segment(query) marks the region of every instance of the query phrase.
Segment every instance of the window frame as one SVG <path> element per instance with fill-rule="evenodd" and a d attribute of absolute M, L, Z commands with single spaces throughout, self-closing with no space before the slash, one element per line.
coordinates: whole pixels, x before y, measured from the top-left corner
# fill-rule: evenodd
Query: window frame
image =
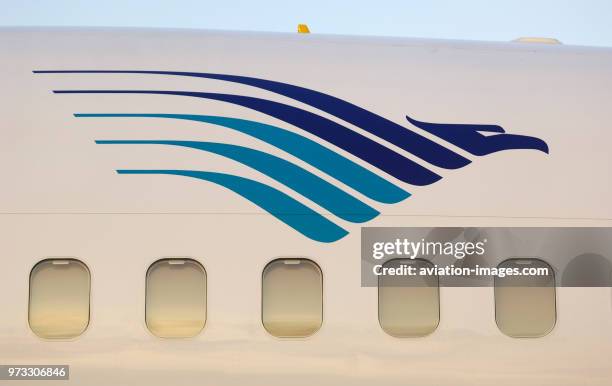
<path fill-rule="evenodd" d="M 394 338 L 401 339 L 414 339 L 425 338 L 435 333 L 439 327 L 441 320 L 441 304 L 440 277 L 436 273 L 435 278 L 436 278 L 437 308 L 437 320 L 434 328 L 426 334 L 422 335 L 401 335 L 393 334 L 384 327 L 381 318 L 381 304 L 380 300 L 381 294 L 380 292 L 382 275 L 377 278 L 377 320 L 382 331 L 386 334 Z M 383 268 L 387 264 L 394 261 L 408 260 L 424 262 L 431 267 L 435 265 L 429 260 L 422 258 L 416 258 L 412 259 L 408 258 L 391 258 L 382 264 Z"/>
<path fill-rule="evenodd" d="M 267 334 L 277 339 L 307 339 L 317 334 L 323 326 L 325 318 L 325 305 L 324 296 L 325 289 L 324 284 L 325 282 L 323 270 L 319 264 L 314 259 L 306 257 L 301 257 L 278 257 L 266 263 L 261 272 L 260 295 L 260 321 Z M 320 276 L 320 284 L 321 294 L 320 298 L 321 302 L 320 313 L 320 322 L 316 329 L 312 333 L 305 335 L 285 336 L 277 335 L 272 332 L 266 327 L 266 323 L 264 321 L 264 290 L 265 274 L 268 267 L 277 262 L 288 260 L 298 260 L 307 262 L 316 268 Z"/>
<path fill-rule="evenodd" d="M 513 257 L 505 259 L 499 262 L 496 267 L 498 268 L 505 263 L 517 260 L 533 260 L 542 263 L 547 266 L 552 280 L 553 300 L 553 313 L 554 319 L 552 324 L 548 330 L 541 334 L 535 335 L 511 335 L 502 329 L 498 321 L 497 292 L 497 282 L 501 279 L 497 276 L 493 277 L 494 317 L 495 323 L 499 331 L 504 335 L 510 338 L 517 339 L 536 339 L 546 337 L 554 331 L 558 320 L 557 280 L 554 267 L 542 258 L 526 256 L 527 257 Z"/>
<path fill-rule="evenodd" d="M 78 339 L 84 335 L 89 329 L 92 322 L 92 303 L 91 299 L 92 287 L 92 275 L 88 265 L 80 259 L 75 257 L 46 257 L 34 264 L 30 270 L 28 276 L 28 294 L 27 321 L 29 329 L 36 337 L 44 340 L 55 341 L 70 341 Z M 40 335 L 32 326 L 31 322 L 32 310 L 32 283 L 34 271 L 42 264 L 54 261 L 68 261 L 80 265 L 87 274 L 88 289 L 87 294 L 87 322 L 81 331 L 77 335 L 66 337 L 52 337 Z"/>
<path fill-rule="evenodd" d="M 145 328 L 151 336 L 160 339 L 176 340 L 187 339 L 193 339 L 198 337 L 203 334 L 208 324 L 208 277 L 208 273 L 205 266 L 197 259 L 190 257 L 177 257 L 173 256 L 171 257 L 164 257 L 157 259 L 150 264 L 147 268 L 144 279 L 145 283 L 144 294 L 144 314 L 143 316 Z M 152 268 L 165 261 L 169 261 L 172 260 L 180 260 L 192 262 L 201 268 L 204 275 L 204 305 L 205 303 L 204 311 L 205 315 L 202 326 L 196 334 L 188 336 L 164 336 L 158 335 L 149 327 L 149 323 L 147 321 L 147 301 L 149 286 L 149 274 Z"/>

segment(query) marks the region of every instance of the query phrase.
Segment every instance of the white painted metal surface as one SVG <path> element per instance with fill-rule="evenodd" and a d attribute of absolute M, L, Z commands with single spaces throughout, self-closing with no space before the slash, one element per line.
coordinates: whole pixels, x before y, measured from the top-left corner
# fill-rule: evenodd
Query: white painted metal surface
<path fill-rule="evenodd" d="M 367 226 L 612 226 L 611 134 L 612 50 L 558 45 L 532 45 L 327 36 L 126 29 L 0 29 L 0 158 L 2 184 L 0 188 L 0 364 L 70 364 L 72 385 L 338 385 L 517 385 L 609 385 L 612 380 L 612 301 L 610 288 L 558 288 L 558 321 L 552 333 L 539 339 L 511 339 L 495 327 L 493 288 L 441 288 L 441 323 L 435 332 L 425 338 L 399 339 L 386 335 L 377 322 L 377 289 L 360 287 L 360 224 L 338 221 L 351 234 L 334 243 L 319 243 L 304 237 L 251 203 L 221 187 L 193 179 L 170 176 L 121 176 L 113 171 L 119 168 L 214 170 L 255 178 L 295 197 L 301 196 L 275 181 L 231 160 L 196 150 L 156 146 L 99 146 L 95 139 L 166 139 L 205 140 L 237 144 L 282 156 L 329 181 L 334 180 L 301 161 L 265 143 L 233 131 L 196 122 L 140 118 L 95 119 L 75 118 L 74 113 L 172 113 L 221 115 L 256 120 L 315 137 L 261 113 L 225 103 L 178 96 L 152 95 L 61 95 L 50 92 L 59 89 L 160 89 L 217 92 L 254 96 L 296 105 L 312 112 L 317 110 L 265 90 L 216 80 L 154 75 L 114 74 L 32 74 L 33 70 L 92 69 L 125 69 L 195 71 L 251 76 L 294 84 L 329 93 L 408 127 L 405 115 L 427 122 L 500 124 L 510 133 L 540 137 L 548 143 L 551 154 L 530 150 L 505 151 L 477 158 L 454 146 L 447 146 L 475 162 L 460 170 L 433 169 L 445 178 L 430 186 L 412 187 L 381 173 L 414 195 L 398 205 L 379 205 L 346 188 L 383 213 Z M 28 275 L 39 260 L 55 256 L 79 258 L 91 271 L 91 321 L 84 335 L 66 342 L 39 339 L 28 327 Z M 261 323 L 261 272 L 268 262 L 281 256 L 302 256 L 316 261 L 324 274 L 324 318 L 322 328 L 310 338 L 281 340 L 267 333 Z M 190 339 L 160 339 L 147 330 L 144 317 L 145 273 L 154 260 L 171 256 L 195 258 L 207 271 L 207 322 L 202 334 Z M 366 167 L 364 162 L 337 148 L 338 152 Z M 431 139 L 434 135 L 410 128 Z"/>

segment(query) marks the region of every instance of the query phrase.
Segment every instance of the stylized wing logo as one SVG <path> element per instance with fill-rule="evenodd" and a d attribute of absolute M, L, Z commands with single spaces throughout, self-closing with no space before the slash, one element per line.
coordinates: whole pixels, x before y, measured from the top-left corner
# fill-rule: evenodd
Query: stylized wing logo
<path fill-rule="evenodd" d="M 53 90 L 58 94 L 154 94 L 192 97 L 220 101 L 244 107 L 276 118 L 334 145 L 407 184 L 421 186 L 429 185 L 439 180 L 441 176 L 386 146 L 335 121 L 309 111 L 283 103 L 249 96 L 203 92 L 156 90 Z M 446 169 L 458 169 L 470 163 L 469 159 L 416 132 L 356 105 L 328 94 L 295 85 L 251 77 L 208 73 L 163 71 L 77 70 L 33 71 L 39 73 L 143 74 L 205 78 L 247 85 L 272 92 L 311 106 L 362 129 L 412 154 L 429 164 Z M 238 118 L 204 115 L 164 114 L 105 114 L 75 114 L 75 117 L 105 118 L 120 117 L 141 117 L 189 120 L 217 125 L 240 132 L 268 143 L 298 158 L 371 199 L 381 203 L 397 203 L 409 197 L 411 193 L 319 143 L 289 130 L 258 122 Z M 347 192 L 297 165 L 281 158 L 261 151 L 231 144 L 194 141 L 160 140 L 106 140 L 95 142 L 99 144 L 164 145 L 185 147 L 217 154 L 248 166 L 274 179 L 346 221 L 357 223 L 369 221 L 379 214 L 377 210 Z M 231 190 L 257 205 L 307 237 L 322 242 L 334 242 L 345 236 L 347 231 L 307 206 L 275 188 L 247 178 L 210 171 L 176 170 L 117 170 L 121 174 L 165 174 L 190 177 L 215 183 Z M 539 138 L 505 133 L 504 128 L 495 125 L 427 123 L 406 116 L 409 123 L 476 156 L 482 156 L 504 150 L 519 149 L 532 149 L 548 153 L 548 145 Z"/>

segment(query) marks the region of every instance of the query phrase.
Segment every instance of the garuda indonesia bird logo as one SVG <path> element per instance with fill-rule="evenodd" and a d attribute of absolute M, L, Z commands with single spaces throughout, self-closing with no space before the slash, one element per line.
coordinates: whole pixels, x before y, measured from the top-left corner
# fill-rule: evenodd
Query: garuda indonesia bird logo
<path fill-rule="evenodd" d="M 155 90 L 54 90 L 55 94 L 152 94 L 181 96 L 226 102 L 264 113 L 336 146 L 408 185 L 425 186 L 443 178 L 433 171 L 374 140 L 324 116 L 283 103 L 249 96 L 204 92 Z M 223 74 L 167 71 L 62 70 L 58 71 L 33 71 L 39 73 L 143 74 L 205 78 L 247 85 L 269 91 L 306 104 L 360 128 L 410 153 L 428 163 L 444 169 L 458 169 L 470 164 L 470 160 L 440 144 L 413 131 L 407 126 L 400 125 L 352 103 L 318 91 L 290 84 L 258 78 Z M 211 115 L 191 115 L 164 113 L 132 114 L 96 113 L 92 114 L 75 114 L 76 117 L 140 117 L 187 120 L 217 125 L 240 132 L 265 142 L 294 156 L 372 200 L 381 203 L 397 203 L 409 197 L 408 191 L 318 142 L 284 128 L 249 120 Z M 268 176 L 300 194 L 346 222 L 363 223 L 376 217 L 380 212 L 360 199 L 324 179 L 285 159 L 254 149 L 230 144 L 199 141 L 171 140 L 135 140 L 99 140 L 97 144 L 130 144 L 135 145 L 154 144 L 186 147 L 217 154 L 239 162 Z M 322 242 L 334 242 L 347 235 L 347 230 L 317 212 L 304 203 L 270 186 L 248 178 L 207 170 L 149 170 L 119 169 L 118 174 L 160 174 L 190 177 L 218 184 L 244 197 L 310 239 Z M 482 156 L 504 150 L 519 149 L 533 149 L 548 153 L 548 145 L 539 138 L 505 133 L 504 129 L 497 125 L 428 123 L 405 116 L 409 123 L 476 156 Z"/>

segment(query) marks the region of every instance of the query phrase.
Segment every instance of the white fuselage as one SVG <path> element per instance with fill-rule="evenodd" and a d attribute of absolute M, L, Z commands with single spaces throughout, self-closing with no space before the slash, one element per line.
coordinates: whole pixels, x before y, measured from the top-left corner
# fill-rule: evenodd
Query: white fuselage
<path fill-rule="evenodd" d="M 557 288 L 557 324 L 551 333 L 539 339 L 513 339 L 501 333 L 495 324 L 493 288 L 440 288 L 440 325 L 427 337 L 398 339 L 385 334 L 377 320 L 377 290 L 360 286 L 360 227 L 473 227 L 608 227 L 612 225 L 611 141 L 612 50 L 539 44 L 462 42 L 332 36 L 125 29 L 0 29 L 0 139 L 1 188 L 0 193 L 0 364 L 69 364 L 74 385 L 338 385 L 517 385 L 609 385 L 612 380 L 612 302 L 610 288 Z M 542 138 L 551 151 L 509 150 L 478 157 L 449 143 L 445 146 L 473 163 L 455 170 L 426 165 L 443 179 L 428 186 L 412 186 L 371 166 L 357 157 L 270 115 L 223 101 L 172 95 L 138 94 L 54 94 L 52 90 L 171 90 L 246 95 L 292 105 L 339 123 L 421 164 L 427 164 L 407 151 L 319 109 L 260 88 L 215 79 L 130 73 L 33 74 L 34 70 L 160 70 L 231 74 L 273 80 L 324 92 L 364 108 L 440 143 L 436 136 L 410 125 L 405 116 L 428 122 L 497 124 L 510 133 Z M 77 113 L 201 114 L 249 119 L 283 128 L 325 145 L 413 194 L 397 204 L 380 204 L 346 186 L 342 188 L 382 213 L 368 223 L 353 223 L 337 218 L 279 182 L 233 160 L 215 154 L 173 146 L 105 146 L 93 141 L 131 139 L 207 141 L 240 145 L 281 157 L 339 186 L 335 179 L 276 147 L 234 130 L 194 121 L 144 118 L 76 118 Z M 28 326 L 28 278 L 33 265 L 50 256 L 79 258 L 91 271 L 91 310 L 89 327 L 80 337 L 67 340 L 44 340 L 35 335 Z M 150 264 L 163 257 L 190 257 L 202 263 L 207 273 L 207 321 L 201 335 L 186 339 L 160 339 L 149 332 L 145 323 L 145 274 Z M 285 339 L 270 336 L 261 323 L 261 270 L 274 258 L 298 256 L 316 261 L 323 274 L 323 325 L 309 338 Z M 256 179 L 306 204 L 347 231 L 348 235 L 330 244 L 309 239 L 243 197 L 213 183 L 171 175 L 118 175 L 115 169 L 158 169 L 214 171 Z"/>

